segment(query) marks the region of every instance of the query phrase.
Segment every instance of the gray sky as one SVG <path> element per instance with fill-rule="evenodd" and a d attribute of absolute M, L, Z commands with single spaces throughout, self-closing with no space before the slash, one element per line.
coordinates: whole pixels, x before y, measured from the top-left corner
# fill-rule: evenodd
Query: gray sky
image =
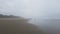
<path fill-rule="evenodd" d="M 45 19 L 49 18 L 47 19 L 52 18 L 60 18 L 60 12 L 59 8 L 60 10 L 60 5 L 58 4 L 60 4 L 59 0 L 0 0 L 0 5 L 1 3 L 0 8 L 0 13 L 5 14 L 9 14 L 7 15 L 11 14 L 25 17 L 29 17 L 32 18 L 30 17 L 34 18 L 32 17 L 39 18 L 41 17 L 42 18 L 47 18 Z"/>

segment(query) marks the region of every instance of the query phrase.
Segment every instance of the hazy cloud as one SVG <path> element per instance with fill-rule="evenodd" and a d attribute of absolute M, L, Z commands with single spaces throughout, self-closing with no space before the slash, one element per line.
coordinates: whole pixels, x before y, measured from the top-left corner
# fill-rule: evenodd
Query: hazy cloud
<path fill-rule="evenodd" d="M 12 14 L 26 17 L 34 17 L 39 18 L 37 17 L 46 18 L 55 18 L 53 17 L 58 18 L 59 17 L 60 19 L 60 12 L 59 8 L 60 10 L 60 5 L 58 4 L 60 4 L 59 0 L 0 0 L 0 5 L 1 3 L 0 8 L 1 13 L 0 11 L 0 13 L 7 14 Z"/>

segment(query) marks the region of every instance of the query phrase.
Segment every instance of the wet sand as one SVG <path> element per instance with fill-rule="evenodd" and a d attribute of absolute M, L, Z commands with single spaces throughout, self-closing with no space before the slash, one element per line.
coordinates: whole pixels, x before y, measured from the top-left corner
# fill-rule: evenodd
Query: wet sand
<path fill-rule="evenodd" d="M 21 20 L 17 20 L 13 19 L 15 20 L 0 20 L 0 34 L 43 34 L 44 32 L 36 26 L 32 24 L 28 23 L 26 22 L 28 21 Z"/>

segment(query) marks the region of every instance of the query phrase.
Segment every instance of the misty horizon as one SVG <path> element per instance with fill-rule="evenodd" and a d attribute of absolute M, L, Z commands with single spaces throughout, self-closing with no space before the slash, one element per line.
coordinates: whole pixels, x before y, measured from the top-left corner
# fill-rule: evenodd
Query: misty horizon
<path fill-rule="evenodd" d="M 42 30 L 47 32 L 51 32 L 54 31 L 52 32 L 56 31 L 54 32 L 58 31 L 56 32 L 60 31 L 60 1 L 59 3 L 60 0 L 0 0 L 0 14 L 6 15 L 10 15 L 19 16 L 26 18 L 31 18 L 30 23 L 32 23 L 39 26 L 40 28 L 40 26 L 43 27 Z"/>

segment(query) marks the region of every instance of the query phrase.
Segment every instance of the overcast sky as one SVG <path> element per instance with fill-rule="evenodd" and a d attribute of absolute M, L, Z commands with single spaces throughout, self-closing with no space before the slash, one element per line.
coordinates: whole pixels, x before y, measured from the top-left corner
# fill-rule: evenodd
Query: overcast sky
<path fill-rule="evenodd" d="M 59 3 L 60 0 L 0 0 L 0 13 L 5 14 L 9 14 L 7 15 L 11 14 L 25 17 L 31 18 L 35 17 L 36 18 L 41 18 L 39 17 L 43 18 L 47 18 L 45 19 L 49 18 L 47 19 L 52 18 L 60 18 L 60 1 Z"/>

